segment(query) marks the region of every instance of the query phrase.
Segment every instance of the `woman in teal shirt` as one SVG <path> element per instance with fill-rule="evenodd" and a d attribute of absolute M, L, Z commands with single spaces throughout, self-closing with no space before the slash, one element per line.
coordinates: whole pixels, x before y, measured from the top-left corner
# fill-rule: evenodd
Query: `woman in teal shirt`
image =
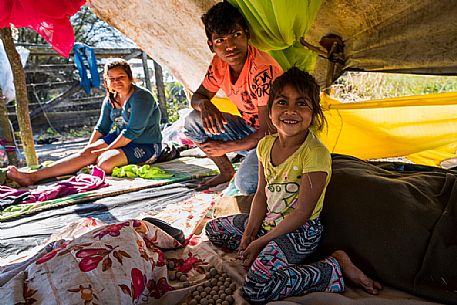
<path fill-rule="evenodd" d="M 100 117 L 87 146 L 81 151 L 56 162 L 50 166 L 33 172 L 21 172 L 15 167 L 9 167 L 7 177 L 24 186 L 32 185 L 39 181 L 44 179 L 73 173 L 85 166 L 95 164 L 109 174 L 117 166 L 147 162 L 152 163 L 160 155 L 162 148 L 162 137 L 160 127 L 161 114 L 157 103 L 149 91 L 134 84 L 131 67 L 124 59 L 117 59 L 106 64 L 104 71 L 105 85 L 107 89 L 107 96 L 103 103 Z"/>

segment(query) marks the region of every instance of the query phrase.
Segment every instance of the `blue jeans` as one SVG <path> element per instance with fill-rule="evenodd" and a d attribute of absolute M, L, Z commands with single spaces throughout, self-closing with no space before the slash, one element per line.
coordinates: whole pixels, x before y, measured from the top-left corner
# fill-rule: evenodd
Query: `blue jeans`
<path fill-rule="evenodd" d="M 194 110 L 185 118 L 184 130 L 184 134 L 195 143 L 199 144 L 210 140 L 226 142 L 239 140 L 248 136 L 256 132 L 256 129 L 247 124 L 242 118 L 228 113 L 222 112 L 223 117 L 229 122 L 224 126 L 225 132 L 217 135 L 208 133 L 206 133 L 203 127 L 203 123 L 201 119 L 200 112 Z M 242 194 L 251 194 L 256 192 L 258 180 L 258 160 L 255 148 L 247 151 L 239 152 L 247 155 L 241 164 L 235 177 L 235 184 Z"/>

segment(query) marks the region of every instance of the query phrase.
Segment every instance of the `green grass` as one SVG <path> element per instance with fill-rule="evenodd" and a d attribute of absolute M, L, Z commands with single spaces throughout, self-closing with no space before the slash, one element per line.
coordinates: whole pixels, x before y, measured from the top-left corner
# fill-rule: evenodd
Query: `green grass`
<path fill-rule="evenodd" d="M 441 76 L 419 75 L 394 74 L 388 73 L 353 72 L 347 72 L 338 79 L 332 87 L 332 96 L 345 102 L 357 102 L 367 100 L 381 99 L 413 95 L 420 95 L 433 93 L 452 92 L 457 92 L 457 76 Z"/>

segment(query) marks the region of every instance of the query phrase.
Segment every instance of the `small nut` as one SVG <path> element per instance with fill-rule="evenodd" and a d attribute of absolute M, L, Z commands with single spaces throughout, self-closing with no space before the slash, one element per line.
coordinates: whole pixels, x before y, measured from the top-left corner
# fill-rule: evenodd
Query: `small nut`
<path fill-rule="evenodd" d="M 228 288 L 227 289 L 226 287 L 225 292 L 227 295 L 231 295 L 233 293 L 232 289 Z"/>
<path fill-rule="evenodd" d="M 179 279 L 181 282 L 185 282 L 187 280 L 187 276 L 183 274 L 179 277 Z"/>
<path fill-rule="evenodd" d="M 228 303 L 231 304 L 234 302 L 234 299 L 232 295 L 228 295 L 226 298 L 226 301 L 230 302 Z"/>
<path fill-rule="evenodd" d="M 197 301 L 194 299 L 190 301 L 189 304 L 190 305 L 197 305 Z"/>
<path fill-rule="evenodd" d="M 209 272 L 210 275 L 212 276 L 216 276 L 218 272 L 217 272 L 216 268 L 212 267 Z"/>
<path fill-rule="evenodd" d="M 204 298 L 200 300 L 200 304 L 203 305 L 208 305 L 209 303 L 207 299 Z"/>
<path fill-rule="evenodd" d="M 172 261 L 168 261 L 167 266 L 169 269 L 174 269 L 175 267 L 175 263 Z"/>
<path fill-rule="evenodd" d="M 210 293 L 212 289 L 211 287 L 205 287 L 204 291 L 207 293 Z"/>

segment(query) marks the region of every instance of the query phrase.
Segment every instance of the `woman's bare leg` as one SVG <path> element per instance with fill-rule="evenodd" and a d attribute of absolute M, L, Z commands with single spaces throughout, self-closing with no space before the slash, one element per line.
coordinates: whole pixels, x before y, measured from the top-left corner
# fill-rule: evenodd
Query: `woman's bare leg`
<path fill-rule="evenodd" d="M 128 161 L 127 157 L 123 151 L 119 149 L 113 149 L 107 151 L 103 153 L 98 157 L 97 164 L 98 167 L 105 171 L 106 174 L 111 174 L 114 167 L 119 166 L 127 165 Z"/>
<path fill-rule="evenodd" d="M 341 267 L 344 277 L 351 283 L 363 289 L 367 292 L 374 295 L 378 293 L 378 291 L 382 289 L 382 285 L 378 282 L 371 279 L 356 266 L 353 263 L 345 252 L 341 250 L 337 250 L 330 256 L 336 258 Z"/>
<path fill-rule="evenodd" d="M 8 168 L 7 175 L 8 178 L 17 182 L 23 186 L 27 186 L 32 185 L 44 179 L 74 173 L 83 167 L 88 165 L 93 164 L 97 161 L 99 155 L 91 152 L 94 150 L 101 149 L 109 146 L 104 142 L 100 140 L 85 148 L 81 151 L 64 158 L 52 164 L 51 166 L 43 168 L 33 172 L 22 172 L 13 166 Z"/>

